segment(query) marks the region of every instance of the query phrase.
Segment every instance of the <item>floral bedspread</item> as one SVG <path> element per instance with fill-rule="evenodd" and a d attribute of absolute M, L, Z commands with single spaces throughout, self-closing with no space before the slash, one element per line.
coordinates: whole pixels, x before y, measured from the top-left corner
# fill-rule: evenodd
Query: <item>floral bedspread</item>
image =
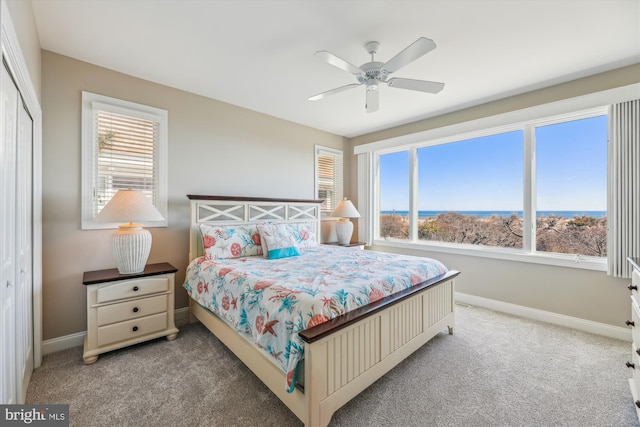
<path fill-rule="evenodd" d="M 258 256 L 229 259 L 206 260 L 202 257 L 194 259 L 187 268 L 184 287 L 194 300 L 225 320 L 239 331 L 250 334 L 255 344 L 272 357 L 287 375 L 287 391 L 292 392 L 295 385 L 296 366 L 303 357 L 304 343 L 297 333 L 301 331 L 336 317 L 344 313 L 447 272 L 447 268 L 441 262 L 428 258 L 407 256 L 371 251 L 355 250 L 323 245 L 302 250 L 302 255 L 279 259 L 268 259 Z"/>

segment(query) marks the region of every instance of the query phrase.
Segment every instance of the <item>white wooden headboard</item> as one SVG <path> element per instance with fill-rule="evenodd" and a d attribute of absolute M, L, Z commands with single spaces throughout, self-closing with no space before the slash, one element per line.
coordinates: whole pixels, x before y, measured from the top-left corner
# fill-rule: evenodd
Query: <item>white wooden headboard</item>
<path fill-rule="evenodd" d="M 290 223 L 306 222 L 314 224 L 316 239 L 320 240 L 320 207 L 323 200 L 297 199 L 285 199 L 267 198 L 194 195 L 186 195 L 190 200 L 191 209 L 189 261 L 203 254 L 201 234 L 199 224 L 224 225 L 258 224 L 267 222 Z"/>

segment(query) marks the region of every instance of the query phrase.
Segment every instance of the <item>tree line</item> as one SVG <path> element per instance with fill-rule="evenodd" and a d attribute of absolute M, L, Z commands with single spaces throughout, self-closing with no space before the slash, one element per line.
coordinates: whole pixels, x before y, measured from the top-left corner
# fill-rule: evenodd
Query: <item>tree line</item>
<path fill-rule="evenodd" d="M 522 248 L 523 220 L 514 213 L 510 216 L 502 216 L 480 217 L 452 212 L 437 215 L 436 217 L 420 220 L 418 226 L 418 239 L 445 242 L 512 248 Z M 607 218 L 596 218 L 584 215 L 568 218 L 552 216 L 536 218 L 536 250 L 540 251 L 604 257 L 607 253 Z M 384 238 L 409 239 L 409 223 L 407 217 L 395 215 L 380 215 L 380 235 Z"/>

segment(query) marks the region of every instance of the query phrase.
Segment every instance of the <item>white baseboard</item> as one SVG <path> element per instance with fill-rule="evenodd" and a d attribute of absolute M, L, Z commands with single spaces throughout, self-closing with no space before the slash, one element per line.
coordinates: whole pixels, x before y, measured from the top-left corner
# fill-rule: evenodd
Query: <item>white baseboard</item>
<path fill-rule="evenodd" d="M 42 354 L 45 355 L 71 348 L 81 346 L 84 344 L 84 338 L 86 335 L 86 331 L 42 341 Z M 188 321 L 189 315 L 189 308 L 187 307 L 174 310 L 175 322 L 179 323 L 183 321 Z"/>
<path fill-rule="evenodd" d="M 630 342 L 632 341 L 630 329 L 559 314 L 477 296 L 456 292 L 455 297 L 456 302 L 490 309 L 526 318 L 558 325 Z M 86 331 L 78 333 L 43 341 L 42 346 L 42 354 L 45 355 L 82 345 Z M 189 320 L 189 307 L 175 309 L 175 322 L 178 323 Z"/>
<path fill-rule="evenodd" d="M 189 307 L 185 307 L 183 308 L 177 309 L 174 311 L 175 321 L 176 323 L 180 323 L 184 321 L 188 322 L 189 318 Z"/>
<path fill-rule="evenodd" d="M 455 297 L 456 302 L 490 309 L 534 320 L 550 323 L 595 334 L 632 342 L 631 329 L 592 321 L 541 310 L 509 303 L 477 296 L 456 292 Z"/>
<path fill-rule="evenodd" d="M 86 331 L 77 333 L 42 341 L 42 354 L 45 355 L 53 353 L 75 347 L 83 345 L 84 338 L 86 335 Z"/>

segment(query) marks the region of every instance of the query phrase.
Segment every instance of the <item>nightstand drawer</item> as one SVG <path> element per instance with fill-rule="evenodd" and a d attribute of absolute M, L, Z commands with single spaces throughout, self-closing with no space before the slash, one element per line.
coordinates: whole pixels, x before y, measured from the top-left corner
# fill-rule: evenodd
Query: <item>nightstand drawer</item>
<path fill-rule="evenodd" d="M 97 289 L 97 302 L 100 303 L 147 295 L 155 293 L 168 291 L 169 287 L 169 283 L 167 277 L 156 277 L 158 278 L 138 279 L 125 281 L 115 284 L 111 283 L 107 285 L 103 285 Z"/>
<path fill-rule="evenodd" d="M 111 325 L 99 327 L 97 334 L 97 340 L 98 346 L 104 346 L 121 341 L 129 340 L 163 330 L 167 328 L 167 312 L 127 321 Z"/>
<path fill-rule="evenodd" d="M 97 309 L 97 325 L 102 326 L 114 323 L 143 317 L 167 311 L 167 295 L 160 295 L 156 296 L 130 301 L 99 307 Z"/>

